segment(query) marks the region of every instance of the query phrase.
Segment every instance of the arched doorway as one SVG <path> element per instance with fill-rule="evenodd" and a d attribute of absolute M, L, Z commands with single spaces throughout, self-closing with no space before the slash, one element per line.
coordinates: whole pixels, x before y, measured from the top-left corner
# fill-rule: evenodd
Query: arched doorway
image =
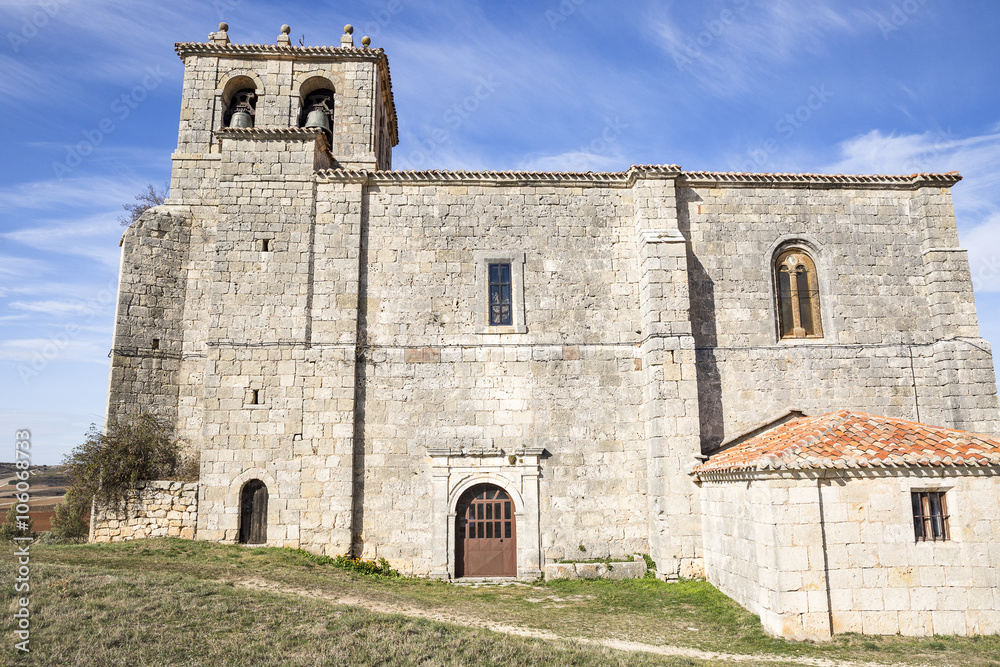
<path fill-rule="evenodd" d="M 480 484 L 469 489 L 460 497 L 456 510 L 456 577 L 516 576 L 516 540 L 515 509 L 509 494 L 499 487 L 489 484 Z"/>
<path fill-rule="evenodd" d="M 242 489 L 241 496 L 240 527 L 239 542 L 246 544 L 266 544 L 268 491 L 266 486 L 262 481 L 255 479 L 247 482 Z"/>

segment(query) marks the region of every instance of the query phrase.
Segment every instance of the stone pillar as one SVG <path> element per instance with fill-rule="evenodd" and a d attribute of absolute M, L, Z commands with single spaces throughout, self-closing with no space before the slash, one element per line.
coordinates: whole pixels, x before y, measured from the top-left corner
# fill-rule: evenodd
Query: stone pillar
<path fill-rule="evenodd" d="M 1000 410 L 997 399 L 993 360 L 989 343 L 980 337 L 967 251 L 960 248 L 950 188 L 936 186 L 919 188 L 911 214 L 922 223 L 925 292 L 931 316 L 933 345 L 930 350 L 913 350 L 913 356 L 930 356 L 932 373 L 916 389 L 921 422 L 976 432 L 991 434 L 1000 432 Z"/>
<path fill-rule="evenodd" d="M 643 403 L 647 457 L 650 552 L 661 578 L 675 579 L 681 576 L 700 576 L 703 570 L 700 536 L 701 528 L 698 489 L 687 473 L 700 453 L 700 441 L 694 342 L 689 313 L 686 243 L 677 226 L 674 173 L 659 172 L 639 174 L 633 189 L 639 264 L 641 329 L 640 357 L 645 376 Z"/>

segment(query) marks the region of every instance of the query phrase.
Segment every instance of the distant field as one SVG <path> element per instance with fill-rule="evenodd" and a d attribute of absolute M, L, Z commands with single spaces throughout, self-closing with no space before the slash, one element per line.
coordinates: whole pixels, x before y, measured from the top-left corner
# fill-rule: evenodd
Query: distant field
<path fill-rule="evenodd" d="M 55 506 L 63 500 L 69 483 L 64 466 L 33 466 L 31 470 L 30 487 L 29 516 L 34 520 L 33 529 L 38 532 L 50 530 Z M 0 462 L 0 520 L 5 516 L 8 509 L 14 502 L 15 485 L 18 481 L 15 476 L 17 469 L 13 463 Z"/>

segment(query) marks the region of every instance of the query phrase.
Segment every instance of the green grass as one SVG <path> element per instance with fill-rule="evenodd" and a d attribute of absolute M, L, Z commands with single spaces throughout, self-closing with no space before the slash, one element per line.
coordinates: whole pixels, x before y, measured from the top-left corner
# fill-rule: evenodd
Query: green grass
<path fill-rule="evenodd" d="M 914 638 L 845 636 L 826 644 L 789 642 L 766 636 L 757 618 L 704 582 L 690 581 L 669 584 L 649 579 L 626 581 L 557 581 L 531 585 L 462 587 L 421 579 L 372 577 L 339 569 L 326 560 L 298 550 L 225 546 L 186 540 L 149 540 L 109 545 L 37 545 L 32 547 L 32 655 L 19 657 L 14 654 L 11 619 L 15 606 L 13 549 L 0 548 L 0 606 L 9 611 L 0 618 L 0 663 L 32 665 L 278 665 L 421 664 L 516 665 L 546 662 L 555 665 L 698 665 L 704 662 L 639 653 L 620 653 L 595 646 L 515 637 L 472 628 L 345 606 L 324 598 L 353 598 L 382 609 L 418 610 L 427 615 L 501 623 L 551 633 L 563 638 L 618 639 L 731 653 L 937 665 L 1000 666 L 1000 638 Z M 248 581 L 269 585 L 269 591 L 245 586 Z"/>

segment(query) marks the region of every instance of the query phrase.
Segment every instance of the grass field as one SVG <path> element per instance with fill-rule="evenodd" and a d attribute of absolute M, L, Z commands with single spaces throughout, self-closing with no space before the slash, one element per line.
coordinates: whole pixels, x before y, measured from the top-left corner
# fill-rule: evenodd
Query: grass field
<path fill-rule="evenodd" d="M 246 548 L 180 540 L 153 540 L 111 545 L 36 545 L 31 548 L 32 653 L 18 656 L 14 650 L 12 615 L 15 609 L 13 547 L 0 552 L 0 602 L 7 611 L 0 622 L 0 664 L 25 665 L 413 665 L 715 665 L 706 651 L 743 657 L 741 664 L 805 664 L 812 661 L 1000 667 L 1000 638 L 874 638 L 847 635 L 827 644 L 785 642 L 766 636 L 756 619 L 705 582 L 664 583 L 649 579 L 630 581 L 562 581 L 524 585 L 468 587 L 417 579 L 374 579 L 319 563 L 304 552 L 266 548 Z M 655 655 L 647 652 L 614 650 L 600 644 L 610 641 L 679 647 L 690 655 Z"/>

